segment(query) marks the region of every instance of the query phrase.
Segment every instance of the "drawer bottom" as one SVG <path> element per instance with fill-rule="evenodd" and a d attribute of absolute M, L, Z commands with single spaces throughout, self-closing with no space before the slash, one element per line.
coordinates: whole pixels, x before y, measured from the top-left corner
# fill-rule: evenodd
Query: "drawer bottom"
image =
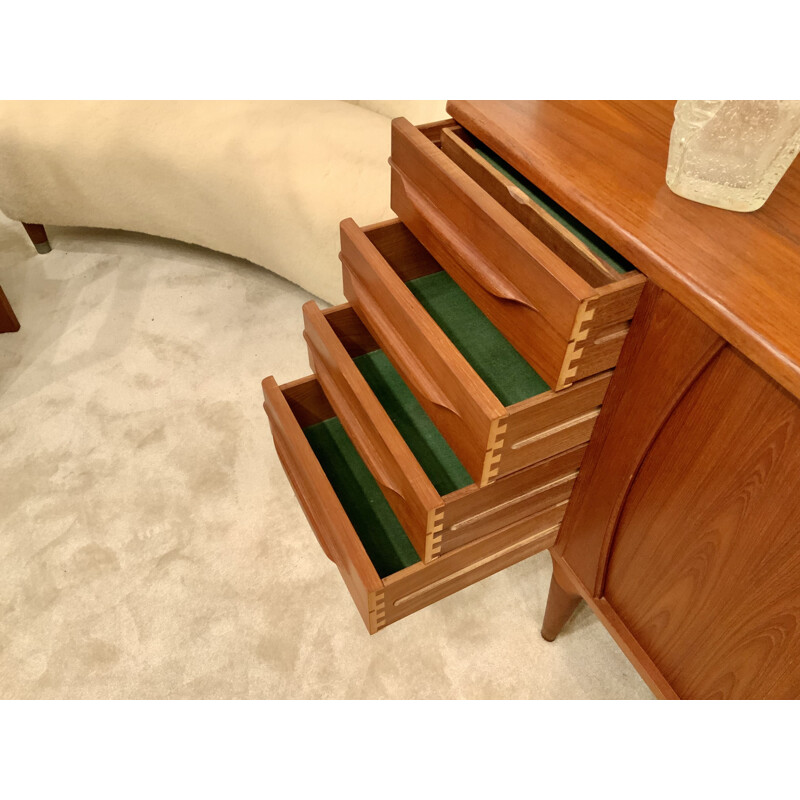
<path fill-rule="evenodd" d="M 333 417 L 304 429 L 304 433 L 310 444 L 379 576 L 383 578 L 419 562 L 420 558 L 378 486 L 337 417 Z"/>

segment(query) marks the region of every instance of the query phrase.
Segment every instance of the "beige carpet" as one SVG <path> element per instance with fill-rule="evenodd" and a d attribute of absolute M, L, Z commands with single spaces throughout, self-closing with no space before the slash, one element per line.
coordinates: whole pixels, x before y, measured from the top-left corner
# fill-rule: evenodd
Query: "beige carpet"
<path fill-rule="evenodd" d="M 261 405 L 260 379 L 272 373 L 282 382 L 308 373 L 299 308 L 309 295 L 265 270 L 206 250 L 138 235 L 57 228 L 51 231 L 54 253 L 37 257 L 18 224 L 0 217 L 0 281 L 23 324 L 20 333 L 0 335 L 0 698 L 648 698 L 652 695 L 597 620 L 583 607 L 556 643 L 547 645 L 538 634 L 549 578 L 549 555 L 540 554 L 369 637 L 334 566 L 323 556 L 279 466 Z"/>

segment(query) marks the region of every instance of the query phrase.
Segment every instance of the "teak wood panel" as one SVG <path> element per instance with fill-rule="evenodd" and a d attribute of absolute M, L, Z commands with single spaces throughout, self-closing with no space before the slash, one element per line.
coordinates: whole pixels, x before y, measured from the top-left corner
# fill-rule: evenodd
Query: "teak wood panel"
<path fill-rule="evenodd" d="M 385 614 L 385 624 L 389 624 L 550 547 L 554 543 L 567 501 L 562 502 L 521 521 L 512 524 L 455 550 L 428 565 L 415 565 L 384 579 L 384 594 L 382 607 Z"/>
<path fill-rule="evenodd" d="M 478 141 L 460 126 L 449 126 L 441 131 L 441 151 L 483 188 L 491 197 L 516 218 L 542 242 L 584 280 L 593 287 L 616 281 L 619 276 L 614 270 L 588 248 L 586 244 L 571 232 L 567 230 L 510 180 L 474 151 Z"/>
<path fill-rule="evenodd" d="M 589 441 L 613 373 L 607 372 L 586 379 L 560 392 L 549 391 L 507 407 L 508 416 L 503 445 L 499 452 L 498 477 L 508 475 L 525 466 L 564 450 Z"/>
<path fill-rule="evenodd" d="M 470 256 L 463 269 L 468 270 L 499 299 L 517 304 L 544 315 L 556 332 L 566 337 L 572 332 L 576 312 L 581 302 L 591 296 L 588 285 L 517 220 L 510 216 L 455 164 L 404 118 L 393 120 L 391 164 L 393 171 L 403 182 L 410 183 L 422 197 L 422 201 L 436 207 L 446 228 L 442 241 L 463 250 Z M 535 283 L 540 284 L 541 296 L 533 300 L 530 286 Z"/>
<path fill-rule="evenodd" d="M 483 486 L 490 480 L 499 428 L 506 412 L 504 407 L 409 290 L 404 282 L 419 276 L 414 266 L 420 259 L 410 258 L 411 266 L 406 266 L 405 255 L 414 251 L 410 242 L 417 242 L 399 222 L 378 226 L 369 232 L 374 237 L 377 232 L 377 245 L 349 218 L 341 223 L 341 238 L 344 292 L 364 322 L 476 483 Z M 393 252 L 393 266 L 383 257 L 385 252 Z M 434 261 L 435 269 L 428 269 L 424 274 L 441 269 Z M 387 230 L 394 233 L 390 240 Z"/>
<path fill-rule="evenodd" d="M 572 447 L 572 436 L 546 435 L 535 451 L 538 462 L 483 487 L 474 485 L 440 496 L 423 471 L 365 380 L 350 359 L 347 349 L 356 340 L 358 352 L 367 345 L 366 334 L 355 335 L 358 318 L 347 304 L 321 312 L 312 301 L 304 308 L 310 363 L 337 416 L 367 465 L 379 462 L 376 470 L 396 476 L 404 469 L 416 479 L 413 487 L 403 489 L 411 493 L 424 484 L 428 507 L 412 495 L 412 503 L 383 487 L 383 481 L 373 472 L 383 492 L 399 519 L 413 543 L 410 528 L 425 534 L 416 550 L 425 563 L 444 553 L 486 534 L 491 530 L 506 526 L 569 497 L 586 447 Z M 337 331 L 345 331 L 346 341 L 338 341 Z M 588 440 L 589 433 L 585 431 L 579 445 Z M 393 477 L 396 487 L 401 482 Z"/>
<path fill-rule="evenodd" d="M 382 593 L 383 584 L 361 543 L 290 407 L 285 395 L 290 397 L 298 390 L 306 400 L 313 395 L 307 391 L 306 386 L 317 381 L 309 378 L 279 387 L 272 376 L 263 380 L 264 406 L 268 416 L 276 450 L 289 480 L 313 531 L 323 551 L 337 566 L 359 612 L 367 627 L 371 632 L 377 629 L 381 621 L 377 614 L 375 598 Z"/>
<path fill-rule="evenodd" d="M 333 413 L 315 378 L 309 377 L 279 387 L 271 376 L 263 381 L 264 407 L 269 418 L 276 449 L 292 486 L 323 551 L 336 564 L 369 632 L 374 633 L 386 626 L 492 574 L 552 546 L 567 503 L 563 500 L 528 517 L 515 521 L 447 554 L 426 565 L 421 562 L 382 579 L 378 576 L 302 430 L 295 416 L 298 411 L 309 423 L 326 418 Z"/>
<path fill-rule="evenodd" d="M 308 345 L 309 362 L 342 425 L 378 484 L 421 559 L 427 562 L 437 554 L 443 507 L 443 501 L 356 366 L 315 302 L 310 301 L 303 305 L 304 335 Z"/>
<path fill-rule="evenodd" d="M 625 505 L 626 497 L 652 442 L 693 383 L 724 346 L 724 341 L 671 297 L 652 284 L 648 284 L 641 299 L 578 478 L 559 538 L 552 552 L 553 558 L 569 581 L 567 590 L 581 595 L 590 605 L 653 691 L 660 697 L 673 698 L 679 696 L 645 649 L 604 596 L 606 571 L 620 514 Z"/>
<path fill-rule="evenodd" d="M 440 147 L 443 134 L 444 131 L 454 125 L 454 121 L 451 117 L 446 119 L 434 122 L 421 124 L 415 127 L 421 133 L 430 141 L 438 147 Z"/>
<path fill-rule="evenodd" d="M 443 521 L 441 553 L 446 553 L 496 530 L 525 519 L 544 509 L 569 499 L 587 446 L 582 444 L 505 477 L 483 488 L 472 485 L 443 496 L 445 505 Z"/>
<path fill-rule="evenodd" d="M 625 501 L 612 545 L 603 595 L 682 698 L 800 699 L 800 402 L 728 346 L 694 383 L 652 444 Z"/>
<path fill-rule="evenodd" d="M 555 386 L 560 376 L 564 344 L 571 339 L 576 317 L 591 292 L 588 286 L 516 220 L 497 204 L 452 162 L 404 119 L 393 121 L 391 199 L 392 208 L 415 235 L 549 384 Z M 535 300 L 531 295 L 531 284 L 538 278 L 543 285 Z"/>
<path fill-rule="evenodd" d="M 447 110 L 456 120 L 633 263 L 649 277 L 796 396 L 800 397 L 800 339 L 797 335 L 797 310 L 800 304 L 800 161 L 794 161 L 763 207 L 754 213 L 736 213 L 689 201 L 672 193 L 664 181 L 675 102 L 668 101 L 449 101 Z"/>
<path fill-rule="evenodd" d="M 499 173 L 488 165 L 468 173 L 402 118 L 393 122 L 392 153 L 392 208 L 417 237 L 551 386 L 558 389 L 575 381 L 583 351 L 582 343 L 593 337 L 591 329 L 630 319 L 645 278 L 637 273 L 619 278 L 606 268 L 601 275 L 593 271 L 591 284 L 543 243 L 527 226 L 491 195 Z M 614 367 L 615 353 L 608 347 L 593 354 L 598 370 Z M 563 233 L 570 255 L 573 236 L 551 222 L 545 229 L 545 240 Z M 634 295 L 630 311 L 612 297 L 618 289 Z M 605 292 L 597 292 L 594 285 L 603 280 L 612 281 L 612 288 Z M 443 148 L 460 139 L 448 137 L 446 128 L 442 136 Z M 581 261 L 583 275 L 588 275 L 591 262 Z M 600 356 L 607 356 L 609 363 L 600 363 Z M 622 316 L 609 316 L 621 310 Z"/>
<path fill-rule="evenodd" d="M 612 373 L 606 372 L 578 382 L 558 392 L 550 391 L 506 407 L 499 401 L 406 286 L 404 281 L 442 269 L 398 219 L 361 229 L 350 219 L 341 225 L 344 292 L 376 340 L 477 484 L 483 487 L 498 478 L 588 441 Z"/>
<path fill-rule="evenodd" d="M 597 256 L 567 228 L 531 200 L 523 191 L 476 153 L 474 137 L 458 126 L 443 128 L 441 136 L 442 152 L 452 160 L 498 203 L 517 219 L 590 286 L 594 288 L 594 295 L 586 304 L 583 324 L 574 333 L 574 340 L 568 344 L 559 386 L 613 367 L 617 362 L 629 323 L 634 313 L 646 279 L 639 272 L 619 273 Z"/>
<path fill-rule="evenodd" d="M 545 619 L 542 629 L 542 637 L 551 642 L 556 637 L 576 606 L 571 597 L 577 596 L 583 599 L 604 625 L 614 640 L 656 696 L 662 699 L 679 699 L 677 694 L 655 664 L 625 625 L 605 598 L 593 596 L 572 571 L 567 563 L 551 548 L 550 552 L 553 563 L 553 573 L 551 581 L 551 592 L 548 597 Z"/>
<path fill-rule="evenodd" d="M 601 596 L 608 552 L 618 516 L 631 482 L 657 432 L 699 373 L 718 352 L 725 342 L 666 293 L 648 283 L 639 305 L 594 431 L 556 549 L 592 596 Z"/>

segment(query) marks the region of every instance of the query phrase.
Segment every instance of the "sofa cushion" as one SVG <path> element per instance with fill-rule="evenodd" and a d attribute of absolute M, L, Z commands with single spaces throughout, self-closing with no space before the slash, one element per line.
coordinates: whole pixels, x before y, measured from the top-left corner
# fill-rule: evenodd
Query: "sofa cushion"
<path fill-rule="evenodd" d="M 0 210 L 13 219 L 55 225 L 126 229 L 186 241 L 244 258 L 275 271 L 328 302 L 342 301 L 338 221 L 352 215 L 361 225 L 390 218 L 389 185 L 390 118 L 369 109 L 340 101 L 33 101 L 0 103 Z"/>

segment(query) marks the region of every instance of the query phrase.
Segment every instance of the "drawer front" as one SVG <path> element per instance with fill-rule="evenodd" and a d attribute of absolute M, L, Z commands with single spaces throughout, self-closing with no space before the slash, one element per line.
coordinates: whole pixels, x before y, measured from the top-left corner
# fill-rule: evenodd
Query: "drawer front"
<path fill-rule="evenodd" d="M 441 554 L 447 553 L 493 532 L 529 518 L 542 511 L 569 499 L 587 446 L 583 444 L 539 463 L 518 471 L 482 488 L 473 485 L 446 495 L 441 545 Z"/>
<path fill-rule="evenodd" d="M 506 415 L 505 409 L 450 340 L 422 307 L 381 253 L 354 221 L 350 219 L 341 223 L 341 235 L 344 293 L 374 337 L 477 484 L 485 486 L 492 465 L 491 461 L 500 423 Z M 405 263 L 415 261 L 409 241 L 416 243 L 412 236 L 398 236 L 393 239 L 399 246 L 405 276 L 418 274 Z M 385 232 L 403 226 L 381 226 Z"/>
<path fill-rule="evenodd" d="M 446 127 L 441 132 L 442 149 L 403 118 L 392 122 L 392 208 L 416 236 L 552 388 L 561 389 L 583 376 L 615 366 L 621 344 L 615 350 L 605 331 L 600 344 L 595 332 L 631 318 L 645 279 L 637 273 L 619 279 L 609 271 L 604 275 L 589 270 L 582 274 L 567 263 L 514 214 L 485 188 L 495 180 L 492 167 L 480 166 L 469 173 L 443 151 L 460 153 Z M 559 231 L 548 227 L 549 234 L 539 233 L 552 244 Z M 571 258 L 572 248 L 564 245 L 559 252 Z M 577 366 L 584 357 L 588 359 L 582 372 Z M 614 298 L 621 291 L 626 296 L 623 302 Z M 515 199 L 507 186 L 499 189 Z"/>
<path fill-rule="evenodd" d="M 613 372 L 609 371 L 583 380 L 560 392 L 549 392 L 510 407 L 505 435 L 497 466 L 498 477 L 503 477 L 525 467 L 589 441 Z"/>
<path fill-rule="evenodd" d="M 324 552 L 336 565 L 366 626 L 371 633 L 377 631 L 384 621 L 377 611 L 382 604 L 383 583 L 366 553 L 351 523 L 304 434 L 285 396 L 292 394 L 295 389 L 303 390 L 317 381 L 306 379 L 279 387 L 271 376 L 263 380 L 264 407 L 268 416 L 275 446 L 288 478 L 314 533 Z"/>
<path fill-rule="evenodd" d="M 487 486 L 499 478 L 589 441 L 611 375 L 610 371 L 581 380 L 560 391 L 547 391 L 505 407 L 404 283 L 442 269 L 399 220 L 358 228 L 351 219 L 341 225 L 344 290 L 361 318 L 478 486 Z"/>
<path fill-rule="evenodd" d="M 359 537 L 302 429 L 332 415 L 333 411 L 315 378 L 311 377 L 280 386 L 271 377 L 263 380 L 264 406 L 269 419 L 275 446 L 293 489 L 323 550 L 336 565 L 369 632 L 374 633 L 386 626 L 490 575 L 553 545 L 568 501 L 564 500 L 519 520 L 515 520 L 483 537 L 444 555 L 427 565 L 420 562 L 382 578 L 378 575 Z"/>
<path fill-rule="evenodd" d="M 444 503 L 406 443 L 375 396 L 316 303 L 310 301 L 303 306 L 305 326 L 304 333 L 308 346 L 309 362 L 342 425 L 380 487 L 385 497 L 423 561 L 428 562 L 436 555 L 435 546 L 440 529 Z"/>
<path fill-rule="evenodd" d="M 428 565 L 412 566 L 384 580 L 385 589 L 381 607 L 386 624 L 396 621 L 437 601 L 550 547 L 554 544 L 568 501 L 563 502 L 455 550 Z"/>

